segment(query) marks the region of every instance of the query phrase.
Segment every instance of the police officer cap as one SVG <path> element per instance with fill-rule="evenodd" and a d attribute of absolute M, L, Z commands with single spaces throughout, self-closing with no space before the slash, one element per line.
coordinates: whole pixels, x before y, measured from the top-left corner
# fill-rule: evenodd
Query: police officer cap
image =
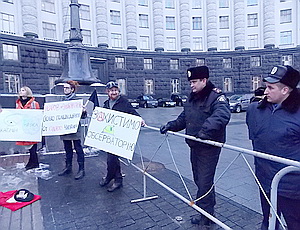
<path fill-rule="evenodd" d="M 273 68 L 271 72 L 267 77 L 263 79 L 264 82 L 275 83 L 280 82 L 294 89 L 295 88 L 296 88 L 300 80 L 300 76 L 299 72 L 292 67 L 287 65 L 283 66 L 284 65 L 278 65 L 274 67 Z"/>
<path fill-rule="evenodd" d="M 193 67 L 188 69 L 187 72 L 187 77 L 189 81 L 194 79 L 198 79 L 209 78 L 209 70 L 207 66 L 199 66 L 197 67 Z"/>
<path fill-rule="evenodd" d="M 112 81 L 108 82 L 106 85 L 106 89 L 110 89 L 114 87 L 118 88 L 118 84 L 116 82 Z"/>
<path fill-rule="evenodd" d="M 17 191 L 14 195 L 14 199 L 19 202 L 28 202 L 34 199 L 34 194 L 29 191 L 25 189 L 21 189 Z"/>

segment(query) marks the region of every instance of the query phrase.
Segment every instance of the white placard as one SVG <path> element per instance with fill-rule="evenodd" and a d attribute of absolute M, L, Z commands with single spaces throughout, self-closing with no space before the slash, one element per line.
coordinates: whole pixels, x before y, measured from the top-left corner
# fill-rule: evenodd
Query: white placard
<path fill-rule="evenodd" d="M 0 141 L 22 141 L 37 142 L 41 142 L 42 136 L 42 126 L 43 110 L 33 109 L 2 109 L 2 112 L 0 112 Z"/>
<path fill-rule="evenodd" d="M 42 131 L 42 135 L 45 136 L 61 135 L 65 134 L 76 133 L 78 128 L 79 122 L 81 118 L 83 107 L 83 99 L 75 100 L 45 103 L 44 106 L 43 127 Z"/>
<path fill-rule="evenodd" d="M 97 107 L 96 107 L 93 112 L 91 120 L 85 140 L 85 145 L 97 148 L 111 153 L 131 160 L 133 156 L 134 151 L 141 126 L 142 119 L 141 117 L 113 110 Z"/>

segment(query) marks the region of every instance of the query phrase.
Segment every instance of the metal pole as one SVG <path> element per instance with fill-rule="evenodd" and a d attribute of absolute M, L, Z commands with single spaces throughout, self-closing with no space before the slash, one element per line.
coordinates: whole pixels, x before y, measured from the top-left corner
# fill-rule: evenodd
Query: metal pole
<path fill-rule="evenodd" d="M 288 159 L 272 155 L 256 151 L 246 149 L 234 146 L 227 144 L 208 140 L 204 140 L 180 133 L 176 132 L 169 131 L 166 133 L 171 134 L 177 136 L 183 137 L 188 139 L 208 144 L 222 148 L 228 149 L 232 150 L 251 155 L 269 160 L 270 160 L 288 165 L 291 165 L 300 168 L 300 162 L 293 160 Z M 151 129 L 159 132 L 159 128 L 148 126 L 146 124 L 145 128 Z"/>
<path fill-rule="evenodd" d="M 169 187 L 154 177 L 138 167 L 132 163 L 131 164 L 131 165 L 148 177 L 166 189 L 174 195 L 189 205 L 202 214 L 217 224 L 221 227 L 225 229 L 229 230 L 232 229 L 217 219 L 213 216 L 206 212 L 202 209 L 192 202 L 188 200 L 184 197 Z"/>
<path fill-rule="evenodd" d="M 271 203 L 273 206 L 273 208 L 270 208 L 269 228 L 269 230 L 274 230 L 275 228 L 276 223 L 277 207 L 277 195 L 278 185 L 282 177 L 288 173 L 292 172 L 293 171 L 300 171 L 300 169 L 296 167 L 292 166 L 288 166 L 284 168 L 277 172 L 273 178 L 271 186 Z M 281 221 L 279 220 L 283 228 L 285 228 L 284 227 Z"/>

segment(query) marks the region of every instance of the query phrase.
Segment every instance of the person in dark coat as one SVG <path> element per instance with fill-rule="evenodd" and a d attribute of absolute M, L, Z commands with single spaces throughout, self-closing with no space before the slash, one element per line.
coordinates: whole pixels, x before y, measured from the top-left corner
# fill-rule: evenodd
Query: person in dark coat
<path fill-rule="evenodd" d="M 300 92 L 296 87 L 300 80 L 300 76 L 299 72 L 290 66 L 286 66 L 278 65 L 273 68 L 270 75 L 262 80 L 266 83 L 265 98 L 258 102 L 253 102 L 249 107 L 247 111 L 246 122 L 248 126 L 250 140 L 252 140 L 253 150 L 289 159 L 293 160 L 300 161 Z M 294 172 L 286 175 L 282 178 L 279 184 L 277 201 L 278 205 L 278 212 L 279 216 L 283 214 L 289 230 L 293 230 L 300 229 L 300 173 Z M 268 197 L 270 197 L 271 182 L 276 173 L 287 165 L 269 160 L 255 157 L 255 172 L 260 182 Z M 262 230 L 268 229 L 269 224 L 269 220 L 270 207 L 262 193 L 260 195 L 263 214 Z M 276 228 L 278 230 L 278 222 Z"/>
<path fill-rule="evenodd" d="M 215 87 L 213 83 L 208 80 L 209 76 L 209 70 L 207 66 L 198 66 L 200 67 L 189 68 L 187 71 L 187 75 L 192 91 L 189 96 L 188 100 L 184 105 L 184 110 L 175 121 L 170 121 L 165 125 L 161 126 L 160 133 L 165 134 L 168 130 L 176 132 L 185 129 L 187 135 L 193 136 L 205 140 L 211 140 L 219 142 L 225 142 L 225 130 L 231 116 L 228 101 L 221 91 Z M 197 194 L 197 198 L 199 198 L 212 189 L 208 194 L 195 203 L 200 207 L 212 215 L 214 214 L 215 198 L 215 193 L 214 188 L 212 188 L 214 178 L 215 172 L 221 149 L 221 148 L 210 145 L 187 139 L 186 140 L 187 144 L 189 145 L 191 154 L 190 157 L 192 168 L 194 181 L 198 188 Z M 192 218 L 192 223 L 204 226 L 211 226 L 211 221 L 204 216 L 200 215 Z"/>
<path fill-rule="evenodd" d="M 78 165 L 79 167 L 78 172 L 75 176 L 75 180 L 77 180 L 81 179 L 85 176 L 84 163 L 84 152 L 81 144 L 82 128 L 80 122 L 76 133 L 61 135 L 60 137 L 63 142 L 66 155 L 65 164 L 66 162 L 65 168 L 57 175 L 62 176 L 72 173 L 73 146 L 75 150 L 77 155 L 77 159 Z M 74 100 L 81 99 L 76 96 L 75 92 L 78 85 L 78 82 L 70 80 L 65 83 L 64 86 L 65 101 L 72 100 Z M 83 110 L 81 118 L 84 119 L 87 117 L 87 113 L 85 109 L 83 107 Z"/>
<path fill-rule="evenodd" d="M 115 110 L 121 112 L 128 113 L 133 115 L 140 116 L 132 106 L 131 104 L 124 96 L 120 95 L 120 91 L 116 82 L 112 81 L 111 81 L 106 84 L 106 91 L 108 95 L 109 99 L 104 102 L 104 104 L 103 108 Z M 100 186 L 103 187 L 109 184 L 113 179 L 113 182 L 110 187 L 108 187 L 107 191 L 112 192 L 122 187 L 123 183 L 122 184 L 123 180 L 121 172 L 121 168 L 119 158 L 118 156 L 107 152 L 107 172 L 106 176 L 102 178 L 100 182 Z M 146 125 L 145 124 L 143 120 L 142 122 L 142 126 Z"/>

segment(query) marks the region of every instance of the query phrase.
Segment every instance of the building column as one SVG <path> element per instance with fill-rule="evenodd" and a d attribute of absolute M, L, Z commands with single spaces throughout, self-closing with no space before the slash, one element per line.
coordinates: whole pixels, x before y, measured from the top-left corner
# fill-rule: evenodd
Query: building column
<path fill-rule="evenodd" d="M 217 19 L 218 21 L 217 14 L 217 1 L 213 0 L 207 0 L 207 43 L 208 51 L 217 51 L 218 44 L 217 29 Z"/>
<path fill-rule="evenodd" d="M 191 40 L 190 36 L 190 17 L 189 4 L 189 0 L 180 0 L 179 4 L 180 24 L 180 39 L 181 51 L 190 51 L 191 42 L 189 41 Z"/>
<path fill-rule="evenodd" d="M 63 28 L 63 34 L 64 42 L 69 42 L 70 34 L 70 26 L 71 28 L 70 20 L 71 22 L 70 15 L 70 0 L 63 0 L 61 4 L 62 4 L 62 8 Z"/>
<path fill-rule="evenodd" d="M 164 31 L 163 24 L 164 20 L 163 13 L 163 0 L 153 0 L 153 18 L 154 36 L 154 45 L 155 51 L 164 51 Z"/>
<path fill-rule="evenodd" d="M 136 20 L 137 16 L 136 7 L 136 1 L 125 1 L 125 9 L 126 25 L 127 45 L 127 49 L 130 50 L 136 50 L 137 48 L 137 24 Z"/>
<path fill-rule="evenodd" d="M 34 38 L 38 38 L 38 22 L 37 15 L 38 17 L 37 6 L 37 1 L 35 0 L 22 0 L 21 5 L 22 3 L 21 13 L 22 11 L 22 16 L 23 32 L 25 37 Z"/>
<path fill-rule="evenodd" d="M 235 0 L 234 3 L 234 44 L 235 50 L 244 50 L 245 48 L 245 17 L 244 0 Z"/>
<path fill-rule="evenodd" d="M 264 0 L 263 3 L 263 36 L 264 48 L 274 48 L 275 46 L 275 4 L 274 0 Z"/>
<path fill-rule="evenodd" d="M 95 1 L 96 7 L 96 21 L 97 35 L 97 39 L 98 47 L 103 48 L 107 48 L 109 43 L 108 36 L 109 36 L 108 31 L 108 26 L 107 7 L 107 0 L 97 0 Z"/>

